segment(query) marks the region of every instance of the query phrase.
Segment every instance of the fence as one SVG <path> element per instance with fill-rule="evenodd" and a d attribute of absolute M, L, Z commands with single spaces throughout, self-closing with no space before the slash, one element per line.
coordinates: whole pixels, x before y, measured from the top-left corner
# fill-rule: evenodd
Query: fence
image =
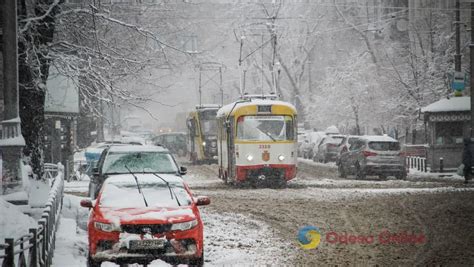
<path fill-rule="evenodd" d="M 427 162 L 425 157 L 406 157 L 406 163 L 409 169 L 416 169 L 419 171 L 423 172 L 427 172 L 428 170 Z"/>
<path fill-rule="evenodd" d="M 64 167 L 59 163 L 54 169 L 54 165 L 49 165 L 46 171 L 58 174 L 52 183 L 51 189 L 49 194 L 49 198 L 42 213 L 41 218 L 38 222 L 38 227 L 29 229 L 29 233 L 22 236 L 16 239 L 10 238 L 5 238 L 5 244 L 0 244 L 0 251 L 4 249 L 4 254 L 0 254 L 0 260 L 3 260 L 2 267 L 13 267 L 16 263 L 20 267 L 26 267 L 51 266 L 55 246 L 56 232 L 60 213 L 62 208 L 62 204 L 64 188 Z"/>

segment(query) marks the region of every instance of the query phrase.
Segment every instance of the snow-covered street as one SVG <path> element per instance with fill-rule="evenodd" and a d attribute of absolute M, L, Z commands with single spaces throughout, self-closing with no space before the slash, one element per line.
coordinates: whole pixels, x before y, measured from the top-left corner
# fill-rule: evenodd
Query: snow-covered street
<path fill-rule="evenodd" d="M 227 186 L 216 178 L 215 165 L 189 166 L 189 174 L 185 178 L 195 193 L 211 196 L 211 206 L 200 208 L 205 227 L 205 266 L 285 264 L 340 263 L 356 262 L 362 264 L 368 264 L 374 260 L 390 265 L 396 262 L 410 262 L 427 263 L 434 258 L 448 264 L 464 264 L 472 261 L 474 256 L 469 248 L 472 235 L 469 230 L 474 226 L 472 218 L 474 188 L 473 184 L 463 185 L 461 177 L 434 177 L 421 173 L 412 173 L 406 181 L 390 179 L 385 181 L 344 179 L 336 178 L 335 165 L 317 163 L 301 160 L 299 164 L 300 172 L 297 179 L 289 184 L 286 189 L 240 189 Z M 80 197 L 85 194 L 83 182 L 75 181 L 66 184 L 66 193 L 54 260 L 54 266 L 85 266 L 87 254 L 87 236 L 86 225 L 88 210 L 79 206 Z M 315 251 L 307 251 L 300 248 L 297 242 L 297 230 L 304 225 L 316 225 L 325 233 L 332 231 L 357 235 L 376 234 L 383 230 L 394 232 L 422 232 L 426 237 L 426 243 L 415 245 L 408 244 L 372 245 L 355 245 L 329 243 L 322 237 L 321 245 Z M 164 262 L 157 260 L 150 266 L 169 266 Z M 456 252 L 459 258 L 447 258 L 443 255 Z M 450 227 L 449 221 L 455 221 L 464 227 Z M 108 262 L 102 266 L 116 266 Z"/>

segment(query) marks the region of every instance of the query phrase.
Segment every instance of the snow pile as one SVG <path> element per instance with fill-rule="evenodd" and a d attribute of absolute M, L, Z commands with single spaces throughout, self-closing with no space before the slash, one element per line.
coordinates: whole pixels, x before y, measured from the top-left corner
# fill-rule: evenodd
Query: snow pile
<path fill-rule="evenodd" d="M 17 207 L 5 201 L 4 199 L 0 198 L 0 243 L 4 243 L 3 242 L 5 238 L 17 238 L 21 236 L 29 233 L 29 228 L 36 228 L 37 224 L 35 220 L 19 211 Z"/>
<path fill-rule="evenodd" d="M 326 134 L 338 134 L 340 133 L 338 128 L 336 126 L 332 125 L 332 126 L 327 127 L 325 131 Z"/>

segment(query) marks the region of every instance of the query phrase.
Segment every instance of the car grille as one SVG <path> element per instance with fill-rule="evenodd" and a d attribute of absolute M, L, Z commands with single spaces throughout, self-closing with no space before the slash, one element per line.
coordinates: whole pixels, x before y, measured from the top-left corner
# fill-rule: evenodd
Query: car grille
<path fill-rule="evenodd" d="M 123 224 L 125 225 L 121 225 L 122 231 L 123 232 L 134 234 L 143 234 L 148 233 L 155 234 L 167 232 L 171 230 L 171 224 Z"/>

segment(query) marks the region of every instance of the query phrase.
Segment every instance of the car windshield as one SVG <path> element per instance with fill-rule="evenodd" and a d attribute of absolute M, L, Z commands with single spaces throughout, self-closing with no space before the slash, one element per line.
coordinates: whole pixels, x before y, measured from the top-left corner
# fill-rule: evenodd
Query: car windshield
<path fill-rule="evenodd" d="M 188 206 L 192 203 L 189 195 L 182 184 L 176 183 L 169 183 L 174 193 L 172 198 L 169 189 L 164 182 L 160 180 L 153 181 L 150 179 L 143 180 L 138 173 L 137 175 L 137 179 L 140 185 L 143 195 L 139 191 L 136 183 L 133 177 L 127 177 L 131 179 L 125 182 L 122 180 L 119 182 L 108 182 L 104 187 L 101 196 L 99 205 L 102 207 L 119 208 L 135 208 L 146 207 L 143 197 L 144 195 L 149 207 L 171 207 Z"/>
<path fill-rule="evenodd" d="M 384 151 L 396 151 L 400 150 L 400 146 L 398 142 L 369 142 L 369 148 L 373 150 Z"/>
<path fill-rule="evenodd" d="M 237 139 L 241 140 L 256 141 L 275 141 L 294 140 L 294 132 L 293 121 L 291 116 L 283 116 L 275 115 L 273 116 L 243 116 L 239 117 L 237 124 Z"/>
<path fill-rule="evenodd" d="M 148 173 L 152 172 L 165 173 L 176 173 L 178 169 L 173 159 L 169 153 L 159 152 L 110 152 L 105 159 L 103 167 L 103 174 L 122 173 L 129 173 L 127 167 L 133 172 L 143 173 L 144 172 Z"/>
<path fill-rule="evenodd" d="M 330 144 L 340 144 L 342 140 L 342 138 L 327 138 L 321 143 L 325 144 L 329 143 Z"/>

